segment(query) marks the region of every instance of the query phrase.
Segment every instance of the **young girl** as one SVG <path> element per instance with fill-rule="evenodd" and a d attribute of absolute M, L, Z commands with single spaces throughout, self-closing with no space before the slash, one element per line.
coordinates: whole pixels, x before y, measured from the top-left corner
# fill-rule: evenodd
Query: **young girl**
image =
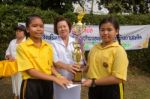
<path fill-rule="evenodd" d="M 99 25 L 100 36 L 102 40 L 102 43 L 96 44 L 91 50 L 88 57 L 88 64 L 89 68 L 87 74 L 87 75 L 89 79 L 84 82 L 83 81 L 83 86 L 85 86 L 89 87 L 89 91 L 88 95 L 89 99 L 123 99 L 123 82 L 126 81 L 127 76 L 127 72 L 128 62 L 127 55 L 124 49 L 120 44 L 120 40 L 117 41 L 116 42 L 116 38 L 119 38 L 119 25 L 115 18 L 111 17 L 109 17 L 102 20 Z"/>
<path fill-rule="evenodd" d="M 5 58 L 12 61 L 16 61 L 16 48 L 20 43 L 25 41 L 26 39 L 25 34 L 26 36 L 26 29 L 24 25 L 19 25 L 15 28 L 16 34 L 16 39 L 13 39 L 10 43 L 6 51 L 6 53 Z M 21 77 L 21 73 L 17 73 L 14 75 L 12 75 L 11 79 L 12 77 L 12 86 L 14 97 L 14 99 L 19 99 L 20 93 L 20 89 L 22 80 Z"/>
<path fill-rule="evenodd" d="M 53 67 L 53 53 L 52 46 L 47 43 L 43 40 L 42 41 L 42 36 L 44 32 L 44 24 L 41 17 L 37 15 L 32 15 L 27 18 L 26 23 L 27 32 L 29 33 L 29 38 L 24 42 L 17 47 L 17 54 L 18 70 L 22 72 L 22 76 L 23 80 L 21 88 L 21 95 L 20 99 L 53 99 L 53 85 L 52 81 L 63 87 L 64 87 L 69 83 L 71 83 L 68 80 L 63 77 L 60 78 L 60 74 L 57 73 Z"/>

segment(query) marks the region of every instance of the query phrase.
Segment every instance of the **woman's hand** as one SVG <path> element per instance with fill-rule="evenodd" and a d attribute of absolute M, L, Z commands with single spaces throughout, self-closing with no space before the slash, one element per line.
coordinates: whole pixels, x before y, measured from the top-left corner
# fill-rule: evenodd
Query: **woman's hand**
<path fill-rule="evenodd" d="M 12 61 L 17 60 L 15 58 L 10 55 L 6 55 L 5 58 L 6 59 Z"/>
<path fill-rule="evenodd" d="M 73 73 L 73 74 L 77 74 L 75 73 L 80 70 L 80 66 L 76 64 L 71 64 L 73 65 L 70 64 L 65 67 L 67 67 L 66 70 Z"/>
<path fill-rule="evenodd" d="M 12 57 L 8 60 L 13 61 L 17 60 L 13 57 Z"/>
<path fill-rule="evenodd" d="M 89 87 L 91 87 L 92 84 L 92 80 L 90 79 L 83 81 L 82 86 Z"/>

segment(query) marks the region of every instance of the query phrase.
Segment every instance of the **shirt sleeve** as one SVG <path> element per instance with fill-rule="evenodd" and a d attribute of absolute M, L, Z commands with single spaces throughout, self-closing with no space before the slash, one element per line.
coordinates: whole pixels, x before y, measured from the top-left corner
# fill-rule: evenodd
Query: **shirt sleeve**
<path fill-rule="evenodd" d="M 9 44 L 9 45 L 5 53 L 5 56 L 8 55 L 12 54 L 10 53 L 11 47 L 12 40 Z"/>
<path fill-rule="evenodd" d="M 54 49 L 52 45 L 53 44 L 49 44 L 50 54 L 50 58 L 52 62 L 54 61 L 53 56 L 54 58 Z"/>
<path fill-rule="evenodd" d="M 122 48 L 117 48 L 117 50 L 114 56 L 114 61 L 112 69 L 112 75 L 120 79 L 125 80 L 127 79 L 127 74 L 128 60 L 127 55 L 124 49 L 121 47 Z"/>
<path fill-rule="evenodd" d="M 31 61 L 30 60 L 30 59 L 27 55 L 26 53 L 28 52 L 25 52 L 23 48 L 19 45 L 19 47 L 18 45 L 16 52 L 17 50 L 17 61 L 18 67 L 18 71 L 26 71 L 26 70 L 34 68 Z"/>

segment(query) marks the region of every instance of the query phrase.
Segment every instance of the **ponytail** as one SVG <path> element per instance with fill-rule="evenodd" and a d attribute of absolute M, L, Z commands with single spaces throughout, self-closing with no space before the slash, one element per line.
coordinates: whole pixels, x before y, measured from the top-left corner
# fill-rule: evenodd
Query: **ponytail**
<path fill-rule="evenodd" d="M 118 42 L 121 46 L 121 41 L 119 33 L 116 35 L 116 37 Z"/>

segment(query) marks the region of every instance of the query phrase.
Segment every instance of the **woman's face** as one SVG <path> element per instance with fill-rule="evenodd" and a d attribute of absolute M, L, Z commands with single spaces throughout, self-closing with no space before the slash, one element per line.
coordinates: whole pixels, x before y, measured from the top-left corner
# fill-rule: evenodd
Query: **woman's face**
<path fill-rule="evenodd" d="M 102 42 L 107 44 L 111 43 L 115 40 L 117 33 L 118 35 L 118 30 L 115 29 L 113 25 L 114 24 L 107 22 L 109 23 L 105 23 L 100 26 L 100 36 L 102 40 Z"/>
<path fill-rule="evenodd" d="M 58 34 L 61 36 L 59 37 L 65 38 L 69 36 L 69 31 L 70 33 L 69 27 L 66 21 L 61 21 L 57 23 L 57 28 Z"/>
<path fill-rule="evenodd" d="M 24 31 L 20 30 L 16 30 L 16 38 L 19 39 L 26 37 L 25 36 L 25 35 Z"/>
<path fill-rule="evenodd" d="M 44 31 L 44 25 L 43 21 L 39 18 L 34 18 L 29 25 L 29 27 L 27 27 L 27 31 L 29 34 L 31 38 L 40 39 L 42 38 Z"/>

